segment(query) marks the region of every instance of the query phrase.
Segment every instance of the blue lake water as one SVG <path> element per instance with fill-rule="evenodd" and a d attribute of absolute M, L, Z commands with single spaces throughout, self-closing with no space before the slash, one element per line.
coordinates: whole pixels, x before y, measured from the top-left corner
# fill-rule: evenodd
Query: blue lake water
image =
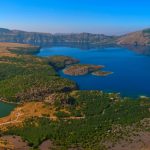
<path fill-rule="evenodd" d="M 91 76 L 93 75 L 77 76 L 78 77 L 65 75 L 60 70 L 60 75 L 63 77 L 71 79 L 77 82 L 81 90 L 102 90 L 108 92 L 117 92 L 121 93 L 122 96 L 131 96 L 135 97 L 143 95 L 148 96 L 150 96 L 150 56 L 146 56 L 124 48 L 95 48 L 91 49 L 83 50 L 79 48 L 61 47 L 52 47 L 50 48 L 42 48 L 38 56 L 47 57 L 45 56 L 62 55 L 71 56 L 80 60 L 80 63 L 85 64 L 105 65 L 104 66 L 106 67 L 102 70 L 114 72 L 115 73 L 105 77 Z"/>
<path fill-rule="evenodd" d="M 0 102 L 0 118 L 3 117 L 4 117 L 10 114 L 12 110 L 16 107 L 16 105 L 2 102 Z"/>

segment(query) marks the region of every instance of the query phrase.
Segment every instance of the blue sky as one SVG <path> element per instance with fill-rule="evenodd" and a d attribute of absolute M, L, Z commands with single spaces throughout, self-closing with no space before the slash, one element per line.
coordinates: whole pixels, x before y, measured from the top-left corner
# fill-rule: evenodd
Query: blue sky
<path fill-rule="evenodd" d="M 98 33 L 111 34 L 123 34 L 127 32 L 134 31 L 150 27 L 150 0 L 2 0 L 0 3 L 0 27 L 8 28 L 13 29 L 17 29 L 31 31 L 47 32 L 56 33 L 84 32 Z"/>

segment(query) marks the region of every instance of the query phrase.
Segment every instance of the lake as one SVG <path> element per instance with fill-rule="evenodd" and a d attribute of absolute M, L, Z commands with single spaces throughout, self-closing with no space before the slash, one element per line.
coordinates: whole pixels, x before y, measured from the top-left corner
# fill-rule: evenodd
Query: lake
<path fill-rule="evenodd" d="M 16 105 L 2 102 L 0 102 L 0 118 L 3 117 L 4 117 L 10 114 L 10 113 L 16 106 Z"/>
<path fill-rule="evenodd" d="M 75 81 L 77 82 L 81 90 L 102 90 L 106 92 L 114 92 L 121 93 L 122 96 L 130 96 L 134 97 L 141 96 L 150 96 L 150 56 L 143 55 L 135 52 L 126 48 L 115 47 L 105 48 L 99 48 L 85 49 L 66 47 L 62 47 L 58 47 L 42 48 L 38 54 L 38 56 L 46 57 L 47 56 L 60 55 L 64 55 L 73 57 L 79 59 L 81 64 L 88 64 L 103 65 L 106 67 L 102 70 L 109 71 L 114 72 L 114 73 L 108 76 L 104 77 L 92 76 L 93 75 L 77 76 L 78 77 L 65 75 L 62 71 L 59 72 L 61 76 Z"/>

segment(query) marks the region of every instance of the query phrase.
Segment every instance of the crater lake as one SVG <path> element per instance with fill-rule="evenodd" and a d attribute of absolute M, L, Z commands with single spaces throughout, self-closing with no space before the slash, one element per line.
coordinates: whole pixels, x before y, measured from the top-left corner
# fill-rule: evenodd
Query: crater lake
<path fill-rule="evenodd" d="M 86 64 L 103 65 L 105 66 L 104 71 L 109 71 L 113 72 L 113 74 L 106 76 L 102 77 L 98 76 L 94 76 L 90 74 L 83 76 L 73 76 L 65 75 L 62 71 L 59 71 L 59 73 L 62 77 L 70 79 L 76 81 L 79 86 L 80 90 L 102 90 L 106 92 L 116 92 L 121 94 L 121 96 L 129 96 L 133 97 L 144 96 L 150 96 L 150 56 L 139 53 L 126 48 L 119 47 L 95 48 L 86 49 L 69 47 L 53 46 L 55 47 L 45 48 L 41 48 L 40 52 L 36 55 L 44 57 L 58 55 L 62 55 L 74 57 L 74 58 L 79 59 L 81 64 Z"/>

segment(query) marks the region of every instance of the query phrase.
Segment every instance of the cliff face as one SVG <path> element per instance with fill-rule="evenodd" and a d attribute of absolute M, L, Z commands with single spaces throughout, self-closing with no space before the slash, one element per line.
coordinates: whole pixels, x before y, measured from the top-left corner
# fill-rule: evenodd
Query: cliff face
<path fill-rule="evenodd" d="M 87 33 L 73 34 L 75 33 L 69 34 L 56 34 L 44 33 L 32 32 L 28 32 L 16 30 L 10 30 L 2 28 L 0 28 L 0 42 L 11 42 L 28 44 L 37 45 L 42 45 L 40 46 L 47 45 L 51 45 L 58 44 L 63 45 L 67 44 L 71 46 L 76 45 L 85 44 L 95 45 L 93 46 L 113 45 L 117 44 L 118 45 L 131 45 L 135 46 L 139 45 L 141 46 L 146 45 L 150 45 L 150 29 L 148 29 L 137 32 L 130 33 L 122 36 L 108 36 L 101 34 L 93 34 Z"/>
<path fill-rule="evenodd" d="M 47 33 L 29 32 L 15 30 L 11 30 L 0 28 L 0 42 L 9 42 L 24 43 L 36 45 L 43 45 L 65 43 L 83 43 L 98 44 L 102 45 L 109 44 L 114 44 L 115 39 L 116 38 L 112 36 L 108 36 L 101 34 L 92 34 L 88 33 L 72 34 L 53 34 Z"/>
<path fill-rule="evenodd" d="M 150 29 L 146 29 L 146 30 L 141 31 L 128 34 L 125 35 L 119 38 L 118 37 L 117 44 L 122 45 L 133 45 L 137 46 L 139 45 L 141 46 L 148 45 L 146 46 L 150 45 Z"/>
<path fill-rule="evenodd" d="M 20 43 L 33 44 L 33 45 L 45 43 L 50 42 L 52 42 L 52 35 L 50 34 L 36 33 L 32 32 L 28 32 L 15 30 L 11 30 L 3 29 L 1 27 L 0 32 L 0 42 L 11 42 Z"/>

